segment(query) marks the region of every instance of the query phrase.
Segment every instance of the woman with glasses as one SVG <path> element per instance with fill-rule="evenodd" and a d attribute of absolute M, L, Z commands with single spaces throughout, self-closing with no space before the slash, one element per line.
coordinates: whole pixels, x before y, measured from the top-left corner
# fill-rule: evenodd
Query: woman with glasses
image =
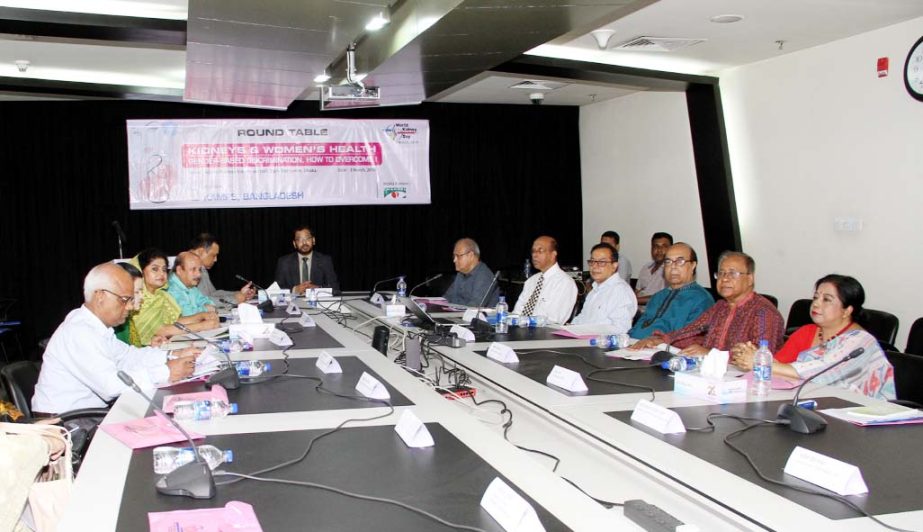
<path fill-rule="evenodd" d="M 831 370 L 815 379 L 818 383 L 839 386 L 877 399 L 890 400 L 896 398 L 893 370 L 875 338 L 861 327 L 857 322 L 862 320 L 865 295 L 862 285 L 853 277 L 831 274 L 816 281 L 810 312 L 812 323 L 799 328 L 774 356 L 773 375 L 798 379 L 805 379 L 820 372 L 861 347 L 864 351 L 862 355 Z M 756 349 L 751 342 L 736 347 L 732 352 L 732 362 L 743 370 L 751 370 Z"/>

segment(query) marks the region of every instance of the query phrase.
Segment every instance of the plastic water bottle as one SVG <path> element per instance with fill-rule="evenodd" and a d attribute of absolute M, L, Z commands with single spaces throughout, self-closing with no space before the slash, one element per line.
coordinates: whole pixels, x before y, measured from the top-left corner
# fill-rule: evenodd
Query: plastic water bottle
<path fill-rule="evenodd" d="M 504 334 L 508 332 L 509 323 L 508 321 L 509 307 L 505 300 L 505 296 L 499 296 L 499 300 L 496 307 L 496 313 L 497 321 L 495 327 L 495 332 L 497 333 Z"/>
<path fill-rule="evenodd" d="M 531 260 L 528 258 L 526 258 L 524 263 L 523 270 L 524 279 L 528 279 L 531 275 Z"/>
<path fill-rule="evenodd" d="M 190 447 L 180 448 L 178 447 L 163 446 L 154 448 L 153 453 L 154 474 L 165 475 L 181 466 L 195 461 L 195 451 Z M 214 470 L 223 463 L 233 463 L 233 450 L 227 450 L 223 451 L 211 445 L 198 446 L 200 456 L 206 461 L 210 468 Z"/>
<path fill-rule="evenodd" d="M 758 349 L 755 354 L 753 364 L 751 390 L 752 395 L 761 397 L 766 396 L 770 393 L 771 389 L 773 356 L 769 349 L 767 340 L 761 340 Z"/>
<path fill-rule="evenodd" d="M 258 360 L 244 360 L 235 362 L 235 366 L 240 377 L 257 377 L 271 370 L 271 363 Z"/>
<path fill-rule="evenodd" d="M 223 418 L 230 414 L 235 414 L 239 411 L 236 403 L 229 403 L 219 400 L 197 400 L 195 401 L 179 401 L 174 406 L 174 419 L 178 421 L 202 421 L 212 419 Z"/>
<path fill-rule="evenodd" d="M 663 369 L 667 369 L 673 372 L 689 372 L 698 368 L 701 361 L 699 357 L 675 356 L 660 364 Z"/>
<path fill-rule="evenodd" d="M 316 308 L 318 305 L 318 298 L 317 294 L 316 289 L 312 288 L 308 293 L 307 298 L 307 306 L 310 308 Z"/>
<path fill-rule="evenodd" d="M 396 286 L 397 290 L 397 297 L 406 297 L 407 288 L 407 284 L 404 277 L 402 275 L 398 281 Z"/>
<path fill-rule="evenodd" d="M 601 335 L 596 337 L 589 340 L 589 345 L 594 347 L 598 347 L 607 350 L 612 350 L 618 348 L 618 335 Z"/>

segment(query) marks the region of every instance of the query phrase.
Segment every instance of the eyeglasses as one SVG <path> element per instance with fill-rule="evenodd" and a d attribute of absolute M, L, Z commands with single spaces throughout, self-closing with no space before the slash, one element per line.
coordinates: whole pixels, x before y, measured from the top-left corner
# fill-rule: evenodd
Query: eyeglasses
<path fill-rule="evenodd" d="M 743 272 L 731 270 L 732 271 L 719 271 L 714 274 L 714 278 L 717 280 L 718 279 L 726 278 L 735 280 L 739 279 L 743 275 L 748 275 L 750 272 Z"/>
<path fill-rule="evenodd" d="M 608 264 L 611 264 L 615 262 L 613 261 L 588 259 L 586 262 L 587 262 L 588 266 L 593 267 L 593 266 L 602 267 Z"/>
<path fill-rule="evenodd" d="M 689 263 L 696 262 L 692 260 L 681 257 L 674 259 L 667 258 L 663 260 L 663 264 L 665 267 L 669 267 L 674 264 L 677 267 L 682 267 Z"/>
<path fill-rule="evenodd" d="M 107 289 L 99 289 L 102 291 L 111 294 L 119 300 L 123 306 L 128 304 L 131 301 L 135 300 L 135 295 L 127 296 L 123 296 L 111 291 Z"/>
<path fill-rule="evenodd" d="M 456 259 L 460 259 L 466 255 L 473 252 L 470 250 L 463 253 L 459 254 L 457 254 L 453 253 L 453 257 Z"/>

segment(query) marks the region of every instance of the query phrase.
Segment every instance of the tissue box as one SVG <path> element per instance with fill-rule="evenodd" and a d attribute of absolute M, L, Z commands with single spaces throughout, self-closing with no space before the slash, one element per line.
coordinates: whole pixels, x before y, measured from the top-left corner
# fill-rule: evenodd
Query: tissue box
<path fill-rule="evenodd" d="M 747 398 L 748 379 L 726 376 L 722 379 L 708 378 L 697 372 L 675 372 L 674 377 L 674 392 L 680 394 L 707 400 L 721 404 L 740 402 L 745 402 Z"/>

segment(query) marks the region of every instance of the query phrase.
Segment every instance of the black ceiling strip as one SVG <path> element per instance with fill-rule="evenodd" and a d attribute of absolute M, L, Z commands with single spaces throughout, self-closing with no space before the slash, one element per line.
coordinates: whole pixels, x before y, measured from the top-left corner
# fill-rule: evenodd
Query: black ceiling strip
<path fill-rule="evenodd" d="M 42 36 L 48 37 L 146 43 L 184 46 L 186 42 L 186 21 L 107 15 L 75 13 L 55 11 L 0 7 L 0 33 Z"/>

